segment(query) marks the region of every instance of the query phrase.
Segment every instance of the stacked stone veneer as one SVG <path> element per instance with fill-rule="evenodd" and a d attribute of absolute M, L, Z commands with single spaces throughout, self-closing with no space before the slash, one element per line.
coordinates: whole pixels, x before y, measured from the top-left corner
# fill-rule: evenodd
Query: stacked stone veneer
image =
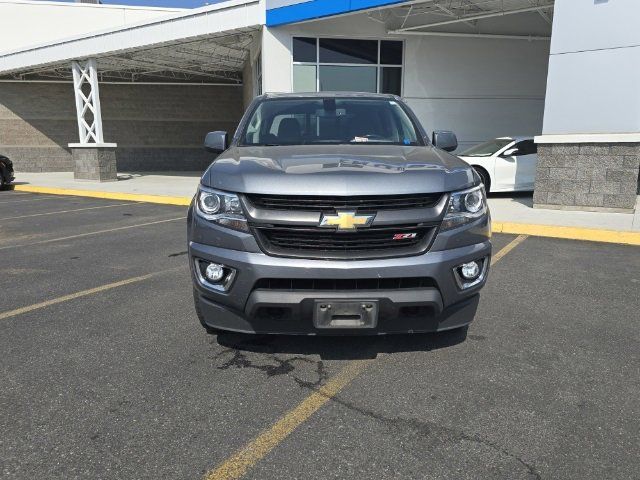
<path fill-rule="evenodd" d="M 626 144 L 542 144 L 538 145 L 538 160 L 533 201 L 534 207 L 602 211 L 632 211 L 635 206 L 638 189 L 640 158 L 640 143 Z"/>
<path fill-rule="evenodd" d="M 102 182 L 117 181 L 116 151 L 115 147 L 101 147 L 97 148 L 85 147 L 73 147 L 72 152 L 74 163 L 74 180 L 98 181 Z"/>
<path fill-rule="evenodd" d="M 201 147 L 207 132 L 215 130 L 234 131 L 243 112 L 243 88 L 238 86 L 200 85 L 128 85 L 104 83 L 100 85 L 100 91 L 105 142 L 117 143 L 117 171 L 204 170 L 214 158 Z M 0 153 L 9 156 L 13 161 L 17 173 L 29 171 L 74 171 L 73 153 L 67 144 L 79 142 L 73 87 L 71 83 L 10 83 L 0 83 Z"/>

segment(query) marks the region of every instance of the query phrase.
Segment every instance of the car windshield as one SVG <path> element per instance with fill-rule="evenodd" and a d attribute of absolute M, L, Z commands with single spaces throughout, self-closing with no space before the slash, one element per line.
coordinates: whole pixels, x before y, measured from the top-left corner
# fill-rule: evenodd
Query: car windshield
<path fill-rule="evenodd" d="M 500 150 L 508 145 L 514 141 L 511 139 L 494 139 L 475 146 L 459 154 L 460 156 L 481 157 L 487 157 L 491 156 Z"/>
<path fill-rule="evenodd" d="M 414 124 L 402 106 L 392 99 L 342 98 L 329 97 L 325 98 L 269 99 L 262 101 L 253 112 L 240 138 L 240 146 L 312 145 L 317 144 L 362 144 L 420 145 L 421 141 Z"/>

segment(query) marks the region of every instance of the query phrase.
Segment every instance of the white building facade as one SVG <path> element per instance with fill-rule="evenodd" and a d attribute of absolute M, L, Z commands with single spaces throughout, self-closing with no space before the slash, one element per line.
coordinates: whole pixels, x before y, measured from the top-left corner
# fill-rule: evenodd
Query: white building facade
<path fill-rule="evenodd" d="M 534 203 L 542 207 L 596 210 L 633 211 L 636 202 L 640 153 L 640 30 L 634 27 L 640 17 L 640 7 L 635 0 L 231 0 L 195 10 L 159 12 L 150 8 L 147 19 L 125 11 L 112 26 L 100 31 L 75 32 L 68 38 L 57 38 L 54 31 L 38 45 L 0 47 L 0 146 L 18 159 L 16 168 L 51 169 L 46 160 L 34 161 L 41 143 L 12 139 L 9 127 L 3 125 L 3 115 L 58 152 L 56 168 L 89 170 L 101 150 L 121 170 L 198 169 L 210 161 L 201 152 L 199 138 L 208 130 L 233 128 L 251 99 L 261 92 L 356 91 L 391 93 L 402 96 L 414 110 L 427 130 L 444 129 L 457 132 L 461 150 L 494 137 L 509 135 L 536 135 L 539 151 Z M 76 132 L 51 134 L 19 108 L 20 98 L 48 83 L 56 86 L 54 109 L 64 110 L 73 126 Z M 88 111 L 74 87 L 72 65 L 85 66 L 95 65 L 96 79 L 83 92 L 98 92 L 101 108 L 101 136 L 86 134 L 97 118 L 90 107 L 83 137 L 82 113 Z M 35 2 L 0 1 L 0 5 L 19 17 L 22 8 Z M 0 15 L 0 40 L 5 36 Z"/>

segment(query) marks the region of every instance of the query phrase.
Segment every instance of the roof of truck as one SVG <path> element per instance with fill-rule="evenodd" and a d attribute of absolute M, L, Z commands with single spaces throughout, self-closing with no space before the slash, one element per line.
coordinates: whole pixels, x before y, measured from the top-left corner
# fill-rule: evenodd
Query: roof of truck
<path fill-rule="evenodd" d="M 371 93 L 363 92 L 308 92 L 304 93 L 267 93 L 257 98 L 262 98 L 266 99 L 273 98 L 342 98 L 346 97 L 353 98 L 368 98 L 391 99 L 400 99 L 396 95 L 390 94 Z"/>

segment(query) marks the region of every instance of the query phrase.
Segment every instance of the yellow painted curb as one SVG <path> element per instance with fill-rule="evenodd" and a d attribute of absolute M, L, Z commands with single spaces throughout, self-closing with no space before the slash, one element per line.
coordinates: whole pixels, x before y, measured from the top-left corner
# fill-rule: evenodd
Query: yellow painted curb
<path fill-rule="evenodd" d="M 557 226 L 515 223 L 505 222 L 492 222 L 492 229 L 493 233 L 499 233 L 548 237 L 576 240 L 600 242 L 634 245 L 640 245 L 640 232 L 621 231 L 575 227 Z"/>
<path fill-rule="evenodd" d="M 181 206 L 188 206 L 191 202 L 191 197 L 180 197 L 156 195 L 136 194 L 116 192 L 110 192 L 87 190 L 81 190 L 34 186 L 26 185 L 17 185 L 12 188 L 16 191 L 55 195 L 59 195 L 78 196 L 94 198 L 130 201 Z"/>

